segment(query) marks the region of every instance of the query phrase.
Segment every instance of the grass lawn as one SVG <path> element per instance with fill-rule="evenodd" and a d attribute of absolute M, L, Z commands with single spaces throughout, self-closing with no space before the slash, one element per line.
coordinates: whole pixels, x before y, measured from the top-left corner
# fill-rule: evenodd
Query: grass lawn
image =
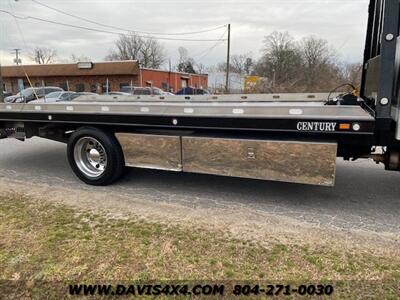
<path fill-rule="evenodd" d="M 361 252 L 314 244 L 304 245 L 270 243 L 268 247 L 244 240 L 230 239 L 220 232 L 213 232 L 199 228 L 187 228 L 150 223 L 134 217 L 125 219 L 113 219 L 101 214 L 85 213 L 66 207 L 35 199 L 31 199 L 23 195 L 2 193 L 0 197 L 0 295 L 10 297 L 46 299 L 67 298 L 67 282 L 84 283 L 139 281 L 143 282 L 156 281 L 251 281 L 263 283 L 329 283 L 336 286 L 335 294 L 328 299 L 365 299 L 369 297 L 376 299 L 400 299 L 400 256 L 376 254 L 371 250 Z M 50 287 L 57 282 L 60 289 L 36 288 L 45 281 Z"/>

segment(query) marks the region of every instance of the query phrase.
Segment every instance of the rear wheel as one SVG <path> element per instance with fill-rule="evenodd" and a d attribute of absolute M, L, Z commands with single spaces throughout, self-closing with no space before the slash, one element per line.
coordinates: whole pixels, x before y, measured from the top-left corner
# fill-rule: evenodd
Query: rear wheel
<path fill-rule="evenodd" d="M 85 127 L 78 130 L 72 134 L 69 140 L 67 150 L 68 158 L 70 165 L 76 176 L 86 183 L 92 185 L 107 185 L 112 183 L 121 177 L 124 169 L 124 157 L 120 146 L 114 135 L 92 127 Z"/>

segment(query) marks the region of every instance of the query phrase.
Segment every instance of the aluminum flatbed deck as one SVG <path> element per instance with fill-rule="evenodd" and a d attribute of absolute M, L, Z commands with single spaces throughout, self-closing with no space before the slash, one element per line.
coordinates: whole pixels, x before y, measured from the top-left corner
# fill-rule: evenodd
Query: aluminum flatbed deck
<path fill-rule="evenodd" d="M 85 96 L 69 102 L 25 104 L 0 104 L 0 119 L 4 121 L 13 121 L 52 122 L 115 125 L 149 127 L 192 129 L 246 130 L 255 131 L 293 131 L 337 133 L 346 133 L 373 134 L 375 118 L 360 106 L 325 106 L 328 94 L 282 94 L 275 95 L 183 96 Z M 357 131 L 341 130 L 338 123 L 356 123 L 361 126 Z"/>

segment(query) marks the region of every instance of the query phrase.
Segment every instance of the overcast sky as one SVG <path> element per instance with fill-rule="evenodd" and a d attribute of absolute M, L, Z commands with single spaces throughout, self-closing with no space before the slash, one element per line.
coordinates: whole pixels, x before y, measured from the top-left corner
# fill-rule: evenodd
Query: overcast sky
<path fill-rule="evenodd" d="M 363 51 L 367 18 L 368 0 L 221 0 L 36 0 L 74 15 L 81 16 L 101 23 L 139 31 L 169 33 L 197 31 L 232 23 L 232 54 L 238 54 L 251 52 L 256 59 L 259 55 L 264 36 L 276 30 L 287 31 L 297 39 L 312 34 L 326 39 L 341 52 L 341 59 L 352 62 L 361 62 Z M 28 20 L 18 20 L 20 32 L 15 21 L 11 16 L 0 13 L 1 38 L 0 57 L 2 65 L 9 65 L 13 63 L 12 49 L 21 47 L 23 63 L 30 63 L 26 54 L 37 45 L 57 49 L 59 62 L 67 59 L 72 53 L 89 57 L 94 61 L 102 61 L 118 36 L 110 34 L 86 31 Z M 13 12 L 17 15 L 38 17 L 65 23 L 107 30 L 112 30 L 66 16 L 39 5 L 31 0 L 0 0 L 0 9 Z M 203 64 L 212 65 L 224 60 L 226 56 L 226 43 L 220 43 L 211 51 L 206 51 L 214 46 L 216 42 L 162 41 L 173 64 L 176 64 L 178 46 L 184 46 L 189 50 L 189 54 L 197 59 L 201 58 Z M 176 36 L 181 38 L 200 39 L 219 39 L 226 29 L 222 28 L 215 31 L 196 35 Z"/>

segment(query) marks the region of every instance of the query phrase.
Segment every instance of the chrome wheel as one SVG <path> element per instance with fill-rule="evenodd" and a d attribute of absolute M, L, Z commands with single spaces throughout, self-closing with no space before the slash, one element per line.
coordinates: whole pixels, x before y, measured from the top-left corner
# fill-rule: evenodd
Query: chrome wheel
<path fill-rule="evenodd" d="M 77 166 L 82 173 L 89 178 L 97 178 L 101 176 L 105 171 L 107 166 L 107 155 L 104 147 L 99 141 L 94 138 L 90 137 L 81 137 L 76 143 L 74 149 L 74 159 Z"/>

